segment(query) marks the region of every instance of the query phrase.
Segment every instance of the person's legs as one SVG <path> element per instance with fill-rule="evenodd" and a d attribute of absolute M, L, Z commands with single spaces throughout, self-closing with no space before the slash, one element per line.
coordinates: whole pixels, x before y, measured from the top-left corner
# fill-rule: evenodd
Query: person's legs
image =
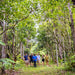
<path fill-rule="evenodd" d="M 44 66 L 44 59 L 42 59 L 42 63 Z"/>
<path fill-rule="evenodd" d="M 40 65 L 40 60 L 37 61 L 38 65 Z"/>
<path fill-rule="evenodd" d="M 26 67 L 28 66 L 27 63 L 27 61 L 25 61 Z"/>
<path fill-rule="evenodd" d="M 43 61 L 42 60 L 42 65 L 44 65 Z"/>
<path fill-rule="evenodd" d="M 39 66 L 40 64 L 40 59 L 39 61 Z"/>
<path fill-rule="evenodd" d="M 35 60 L 34 62 L 34 68 L 35 66 Z"/>
<path fill-rule="evenodd" d="M 34 61 L 34 67 L 36 67 L 36 61 Z"/>
<path fill-rule="evenodd" d="M 49 62 L 47 60 L 46 65 L 49 66 Z"/>
<path fill-rule="evenodd" d="M 27 67 L 29 64 L 29 60 L 27 60 L 26 63 Z"/>
<path fill-rule="evenodd" d="M 33 61 L 32 59 L 31 65 L 33 65 Z"/>
<path fill-rule="evenodd" d="M 30 62 L 30 67 L 31 65 L 31 60 Z"/>
<path fill-rule="evenodd" d="M 30 64 L 31 67 L 33 65 L 33 61 L 31 59 Z"/>
<path fill-rule="evenodd" d="M 35 68 L 36 66 L 36 60 L 35 62 Z"/>
<path fill-rule="evenodd" d="M 48 66 L 48 62 L 47 60 L 47 64 Z"/>
<path fill-rule="evenodd" d="M 43 67 L 44 65 L 44 60 L 43 62 Z"/>
<path fill-rule="evenodd" d="M 48 67 L 48 60 L 46 60 L 46 64 Z"/>

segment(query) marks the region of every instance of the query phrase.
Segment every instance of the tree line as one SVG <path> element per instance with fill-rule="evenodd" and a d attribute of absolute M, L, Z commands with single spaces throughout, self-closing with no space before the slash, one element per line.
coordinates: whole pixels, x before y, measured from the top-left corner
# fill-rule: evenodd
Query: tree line
<path fill-rule="evenodd" d="M 38 42 L 36 47 L 35 48 L 34 52 L 42 50 L 44 52 L 49 53 L 51 57 L 54 62 L 56 61 L 58 66 L 58 59 L 60 58 L 62 61 L 63 57 L 65 61 L 70 55 L 71 54 L 73 55 L 75 52 L 75 28 L 74 24 L 75 24 L 74 18 L 75 6 L 75 1 L 67 0 L 63 1 L 63 0 L 30 0 L 12 0 L 14 1 L 6 0 L 1 0 L 0 3 L 0 22 L 0 40 L 3 40 L 1 41 L 0 41 L 2 45 L 0 45 L 0 57 L 2 58 L 6 58 L 7 54 L 12 58 L 15 59 L 16 56 L 20 54 L 21 56 L 21 60 L 23 57 L 25 52 L 30 52 L 32 47 L 36 45 L 36 41 L 33 42 L 31 39 L 34 39 L 36 37 Z M 35 24 L 40 24 L 36 32 Z M 39 34 L 36 36 L 37 32 Z"/>

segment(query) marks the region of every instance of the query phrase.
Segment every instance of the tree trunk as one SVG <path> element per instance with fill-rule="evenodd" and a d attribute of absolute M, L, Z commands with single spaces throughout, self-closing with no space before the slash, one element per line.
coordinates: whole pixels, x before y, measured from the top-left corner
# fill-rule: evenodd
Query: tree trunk
<path fill-rule="evenodd" d="M 74 26 L 73 17 L 70 6 L 70 3 L 68 3 L 68 5 L 70 16 L 71 20 L 71 24 L 70 24 L 72 37 L 73 41 L 74 52 L 75 54 L 75 30 Z"/>
<path fill-rule="evenodd" d="M 64 51 L 64 63 L 66 61 L 65 50 Z"/>
<path fill-rule="evenodd" d="M 57 46 L 57 42 L 55 38 L 56 45 L 55 43 L 56 49 L 56 57 L 57 67 L 58 65 L 58 53 Z M 56 29 L 54 32 L 54 36 L 56 37 Z"/>
<path fill-rule="evenodd" d="M 24 44 L 23 46 L 23 59 L 24 57 Z"/>
<path fill-rule="evenodd" d="M 54 61 L 54 57 L 53 52 L 51 52 L 52 58 L 53 63 Z"/>
<path fill-rule="evenodd" d="M 23 59 L 23 45 L 21 41 L 20 46 L 20 47 L 21 59 Z"/>
<path fill-rule="evenodd" d="M 5 58 L 6 56 L 6 45 L 4 46 L 3 44 L 2 49 L 2 58 Z M 7 32 L 3 33 L 3 38 L 2 39 L 5 44 L 6 44 L 6 33 Z M 3 28 L 3 32 L 4 31 L 6 27 L 5 20 L 3 20 L 3 26 L 2 24 Z"/>
<path fill-rule="evenodd" d="M 62 49 L 59 43 L 59 51 L 60 59 L 64 58 L 62 56 Z"/>
<path fill-rule="evenodd" d="M 53 63 L 54 61 L 54 57 L 52 49 L 53 49 L 51 46 L 51 53 Z"/>
<path fill-rule="evenodd" d="M 65 50 L 64 40 L 64 36 L 63 38 L 63 44 L 64 56 L 64 63 L 66 61 Z"/>
<path fill-rule="evenodd" d="M 59 37 L 58 41 L 59 41 L 58 47 L 59 45 L 59 53 L 60 59 L 63 59 L 62 55 L 62 51 L 61 42 L 61 35 L 59 33 L 58 37 Z"/>
<path fill-rule="evenodd" d="M 56 55 L 57 65 L 58 67 L 58 53 L 57 46 L 57 42 L 56 45 Z"/>
<path fill-rule="evenodd" d="M 14 47 L 15 41 L 15 30 L 13 28 L 13 42 L 12 40 L 13 44 L 12 48 L 13 50 L 13 58 L 15 58 L 15 45 Z"/>

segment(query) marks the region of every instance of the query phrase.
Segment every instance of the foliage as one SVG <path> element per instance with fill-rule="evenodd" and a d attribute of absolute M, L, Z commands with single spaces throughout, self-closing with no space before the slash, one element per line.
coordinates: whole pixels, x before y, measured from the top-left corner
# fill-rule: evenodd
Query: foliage
<path fill-rule="evenodd" d="M 68 62 L 66 62 L 66 70 L 70 70 L 75 72 L 75 55 L 71 56 Z"/>
<path fill-rule="evenodd" d="M 36 68 L 28 66 L 29 67 L 25 67 L 25 64 L 20 64 L 20 65 L 16 67 L 16 70 L 20 69 L 21 73 L 18 74 L 21 75 L 31 75 L 35 74 L 42 75 L 56 75 L 54 74 L 59 75 L 63 75 L 61 74 L 66 75 L 74 75 L 75 73 L 74 73 L 70 71 L 64 71 L 64 67 L 60 65 L 58 68 L 57 66 L 53 64 L 49 67 L 45 66 L 47 65 L 42 66 L 42 65 L 36 67 Z"/>
<path fill-rule="evenodd" d="M 16 65 L 17 64 L 24 64 L 24 60 L 20 58 L 22 57 L 21 56 L 20 53 L 17 57 Z"/>
<path fill-rule="evenodd" d="M 0 45 L 5 45 L 5 43 L 3 43 L 0 39 Z"/>
<path fill-rule="evenodd" d="M 0 65 L 1 69 L 4 65 L 5 69 L 12 69 L 13 67 L 14 62 L 15 63 L 13 60 L 6 58 L 2 59 L 0 59 L 0 63 L 3 63 Z"/>
<path fill-rule="evenodd" d="M 71 24 L 70 16 L 68 8 L 68 3 L 70 3 L 71 11 L 74 12 L 75 12 L 74 7 L 73 9 L 71 0 L 1 0 L 0 3 L 0 37 L 1 39 L 4 39 L 3 41 L 4 42 L 0 41 L 0 54 L 1 54 L 1 49 L 4 50 L 3 53 L 4 51 L 4 55 L 9 54 L 11 58 L 12 56 L 17 58 L 17 63 L 15 67 L 17 68 L 18 66 L 23 67 L 24 61 L 19 57 L 23 57 L 24 53 L 40 53 L 40 55 L 42 55 L 48 53 L 52 60 L 55 62 L 57 57 L 58 57 L 58 59 L 59 63 L 68 58 L 69 58 L 70 53 L 72 53 L 74 52 L 73 45 L 73 41 L 71 31 L 72 31 L 71 27 L 73 26 L 70 26 Z M 0 61 L 5 68 L 7 69 L 11 69 L 13 65 L 11 64 L 16 62 L 12 61 L 14 60 L 8 59 L 0 59 Z M 71 60 L 67 62 L 67 64 L 70 69 L 74 69 L 75 67 L 75 56 L 73 56 L 69 59 Z M 75 13 L 72 14 L 74 20 L 75 17 Z M 4 38 L 3 34 L 5 33 L 6 34 L 5 37 L 6 35 L 5 40 Z M 56 58 L 57 53 L 58 55 Z M 5 28 L 4 26 L 5 24 Z M 75 24 L 75 21 L 74 22 Z M 56 51 L 57 49 L 57 52 Z"/>

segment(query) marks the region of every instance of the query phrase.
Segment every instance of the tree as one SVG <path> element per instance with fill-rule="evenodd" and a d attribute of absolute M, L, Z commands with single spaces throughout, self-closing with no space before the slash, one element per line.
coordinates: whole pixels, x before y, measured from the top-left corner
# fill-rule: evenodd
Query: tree
<path fill-rule="evenodd" d="M 16 31 L 16 26 L 20 25 L 21 23 L 21 25 L 27 22 L 26 20 L 29 16 L 30 16 L 33 21 L 33 13 L 31 12 L 33 12 L 32 8 L 33 8 L 34 10 L 35 6 L 34 4 L 34 8 L 32 7 L 30 6 L 33 4 L 32 1 L 28 1 L 28 0 L 27 1 L 23 0 L 19 1 L 21 0 L 18 1 L 18 0 L 15 1 L 15 0 L 12 1 L 8 0 L 4 0 L 0 2 L 0 8 L 1 6 L 0 13 L 1 11 L 0 16 L 1 14 L 0 19 L 0 21 L 6 24 L 3 25 L 7 24 L 6 28 L 4 28 L 3 32 L 2 29 L 0 35 L 2 35 L 3 33 L 4 36 L 3 38 L 6 39 L 4 34 L 8 34 L 8 31 L 11 31 L 11 33 L 13 29 L 14 32 Z M 7 51 L 3 48 L 5 47 L 3 45 L 2 53 L 5 53 L 3 54 L 2 55 L 2 56 L 6 54 L 4 51 Z M 15 44 L 13 40 L 13 52 L 14 54 L 14 48 L 15 50 L 14 46 L 15 46 L 14 43 Z M 15 39 L 14 35 L 16 34 L 14 33 L 13 33 L 13 39 Z M 32 31 L 31 36 L 34 35 L 35 31 L 34 34 Z M 24 35 L 22 39 L 26 38 L 25 37 L 25 35 Z M 26 30 L 31 30 L 30 26 L 29 29 Z M 31 27 L 34 28 L 34 25 Z M 24 22 L 25 20 L 26 22 Z M 15 31 L 14 29 L 15 27 Z M 5 42 L 4 40 L 3 42 Z"/>

